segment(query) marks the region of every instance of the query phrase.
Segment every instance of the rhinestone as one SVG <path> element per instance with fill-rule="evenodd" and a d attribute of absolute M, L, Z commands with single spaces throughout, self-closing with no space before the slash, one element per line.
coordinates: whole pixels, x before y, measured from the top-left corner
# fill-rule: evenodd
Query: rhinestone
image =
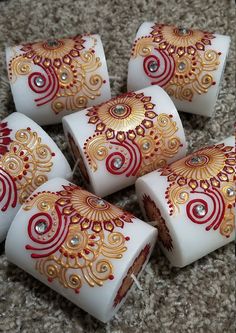
<path fill-rule="evenodd" d="M 119 115 L 123 115 L 125 112 L 125 107 L 122 105 L 116 105 L 114 109 L 114 113 L 119 116 Z"/>
<path fill-rule="evenodd" d="M 61 80 L 63 80 L 63 81 L 67 80 L 68 76 L 68 74 L 64 72 L 64 73 L 61 74 Z"/>
<path fill-rule="evenodd" d="M 150 147 L 150 143 L 149 142 L 145 142 L 145 144 L 144 142 L 142 146 L 144 150 L 148 150 Z"/>
<path fill-rule="evenodd" d="M 184 200 L 186 198 L 186 194 L 188 193 L 184 192 L 181 192 L 180 194 L 180 198 Z"/>
<path fill-rule="evenodd" d="M 42 234 L 46 231 L 47 227 L 47 223 L 44 221 L 40 221 L 36 224 L 35 229 L 39 234 Z"/>
<path fill-rule="evenodd" d="M 106 272 L 107 271 L 107 267 L 105 266 L 106 265 L 102 266 L 102 272 Z"/>
<path fill-rule="evenodd" d="M 148 64 L 148 68 L 150 72 L 155 72 L 158 70 L 158 66 L 159 67 L 157 62 L 156 61 L 152 61 Z"/>
<path fill-rule="evenodd" d="M 53 47 L 58 46 L 58 41 L 53 39 L 49 40 L 48 39 L 47 43 L 49 47 Z"/>
<path fill-rule="evenodd" d="M 79 236 L 74 236 L 70 241 L 71 246 L 73 246 L 74 247 L 78 245 L 80 241 L 78 237 Z"/>
<path fill-rule="evenodd" d="M 44 84 L 44 79 L 40 76 L 36 78 L 35 81 L 35 82 L 38 87 L 42 87 Z"/>
<path fill-rule="evenodd" d="M 102 150 L 98 150 L 97 152 L 99 156 L 102 156 L 103 155 L 103 151 Z"/>
<path fill-rule="evenodd" d="M 178 31 L 179 35 L 183 35 L 183 36 L 188 34 L 189 32 L 189 30 L 187 28 L 181 27 L 177 29 L 179 30 Z"/>
<path fill-rule="evenodd" d="M 121 158 L 115 158 L 114 163 L 115 164 L 113 164 L 116 169 L 120 169 L 121 168 L 123 164 Z"/>
<path fill-rule="evenodd" d="M 194 208 L 196 215 L 200 216 L 201 217 L 205 216 L 206 214 L 206 210 L 204 205 L 200 204 L 198 205 Z"/>
<path fill-rule="evenodd" d="M 104 201 L 105 200 L 99 199 L 97 199 L 97 205 L 103 207 L 106 205 Z"/>
<path fill-rule="evenodd" d="M 227 188 L 227 191 L 226 192 L 228 197 L 233 197 L 235 194 L 235 192 L 233 188 L 231 187 Z"/>
<path fill-rule="evenodd" d="M 192 157 L 191 160 L 192 165 L 193 164 L 197 164 L 201 162 L 202 160 L 201 156 L 195 155 L 197 156 Z"/>
<path fill-rule="evenodd" d="M 185 69 L 186 65 L 184 62 L 180 62 L 178 66 L 178 68 L 181 72 L 182 71 Z"/>

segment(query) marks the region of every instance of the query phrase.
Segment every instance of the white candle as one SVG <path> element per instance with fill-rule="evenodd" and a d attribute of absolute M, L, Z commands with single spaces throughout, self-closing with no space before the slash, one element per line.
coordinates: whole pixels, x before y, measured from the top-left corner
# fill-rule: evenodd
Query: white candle
<path fill-rule="evenodd" d="M 24 115 L 19 113 L 14 113 L 9 116 L 0 122 L 0 242 L 4 240 L 7 232 L 13 219 L 20 207 L 36 188 L 41 185 L 49 179 L 56 177 L 62 177 L 70 179 L 72 175 L 70 167 L 64 156 L 54 142 L 40 126 Z"/>
<path fill-rule="evenodd" d="M 227 244 L 235 239 L 234 224 L 234 220 L 235 186 L 233 181 L 235 161 L 234 141 L 234 137 L 229 137 L 222 143 L 202 149 L 164 168 L 144 176 L 139 179 L 136 184 L 136 188 L 141 208 L 147 220 L 152 221 L 156 224 L 159 232 L 159 243 L 165 254 L 174 266 L 184 266 Z"/>
<path fill-rule="evenodd" d="M 156 229 L 138 219 L 90 193 L 60 178 L 55 178 L 41 186 L 21 208 L 11 226 L 6 241 L 6 254 L 8 259 L 89 313 L 103 322 L 107 322 L 118 310 L 125 300 L 129 290 L 147 262 L 156 240 L 157 233 Z"/>
<path fill-rule="evenodd" d="M 180 118 L 172 101 L 163 89 L 157 86 L 153 86 L 139 91 L 123 95 L 112 99 L 98 106 L 72 114 L 63 118 L 63 123 L 65 134 L 74 157 L 75 161 L 79 159 L 79 164 L 81 172 L 85 179 L 90 190 L 100 196 L 105 196 L 133 184 L 138 177 L 178 159 L 186 155 L 186 144 L 184 132 Z"/>
<path fill-rule="evenodd" d="M 128 78 L 128 90 L 135 90 L 143 88 L 150 85 L 158 85 L 164 88 L 171 97 L 178 110 L 198 114 L 204 116 L 212 116 L 219 91 L 223 75 L 230 43 L 230 37 L 204 31 L 159 24 L 152 22 L 145 22 L 140 27 L 138 31 L 133 45 L 131 58 L 129 63 Z"/>
<path fill-rule="evenodd" d="M 80 35 L 72 38 L 58 39 L 53 39 L 45 41 L 25 44 L 13 47 L 7 47 L 6 52 L 6 58 L 10 83 L 15 104 L 16 110 L 28 116 L 41 125 L 59 123 L 62 117 L 71 113 L 102 102 L 109 99 L 111 97 L 108 73 L 105 56 L 101 40 L 99 35 Z"/>

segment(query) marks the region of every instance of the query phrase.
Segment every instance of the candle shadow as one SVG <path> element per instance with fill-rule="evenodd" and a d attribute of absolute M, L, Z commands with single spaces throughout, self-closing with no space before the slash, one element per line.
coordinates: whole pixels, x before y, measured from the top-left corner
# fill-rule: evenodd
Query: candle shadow
<path fill-rule="evenodd" d="M 0 242 L 0 254 L 1 256 L 4 252 L 5 248 L 5 242 L 4 240 L 1 244 Z"/>

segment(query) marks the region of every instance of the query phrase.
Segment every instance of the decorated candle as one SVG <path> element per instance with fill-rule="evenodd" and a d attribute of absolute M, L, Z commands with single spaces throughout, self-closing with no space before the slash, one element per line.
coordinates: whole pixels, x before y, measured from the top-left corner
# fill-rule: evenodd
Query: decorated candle
<path fill-rule="evenodd" d="M 52 39 L 39 42 L 23 44 L 13 47 L 7 47 L 6 52 L 6 58 L 10 83 L 15 104 L 16 110 L 26 115 L 41 125 L 59 123 L 62 117 L 71 113 L 102 102 L 111 98 L 108 72 L 103 48 L 101 40 L 98 35 L 79 35 L 71 38 L 59 39 Z"/>
<path fill-rule="evenodd" d="M 25 115 L 15 112 L 0 122 L 0 242 L 4 240 L 7 232 L 13 219 L 20 207 L 35 189 L 51 178 L 58 176 L 70 179 L 71 175 L 71 169 L 66 159 L 54 142 L 46 133 L 43 129 Z"/>
<path fill-rule="evenodd" d="M 150 85 L 158 85 L 164 88 L 172 99 L 178 110 L 198 114 L 205 116 L 211 116 L 214 111 L 214 106 L 216 102 L 225 66 L 230 43 L 230 37 L 199 30 L 195 30 L 187 28 L 161 24 L 150 22 L 146 22 L 141 25 L 138 31 L 133 45 L 128 72 L 128 90 L 135 90 L 143 88 Z"/>
<path fill-rule="evenodd" d="M 63 119 L 64 130 L 75 161 L 78 161 L 82 175 L 91 191 L 102 197 L 133 184 L 138 177 L 156 169 L 182 157 L 186 155 L 186 144 L 184 132 L 180 118 L 172 101 L 163 89 L 157 86 L 153 86 L 136 92 L 128 93 L 112 99 L 99 105 L 65 117 Z"/>
<path fill-rule="evenodd" d="M 157 230 L 130 214 L 110 204 L 104 200 L 61 178 L 55 178 L 42 185 L 24 204 L 13 221 L 6 240 L 6 254 L 8 259 L 89 313 L 103 322 L 108 321 L 117 311 L 125 300 L 128 292 L 138 277 L 148 260 L 156 240 Z"/>
<path fill-rule="evenodd" d="M 144 217 L 158 227 L 159 243 L 164 252 L 173 265 L 182 267 L 189 264 L 194 261 L 223 246 L 235 239 L 234 212 L 235 197 L 234 174 L 235 161 L 234 140 L 233 136 L 224 140 L 224 142 L 201 149 L 194 153 L 157 171 L 153 172 L 138 179 L 136 186 L 137 193 Z"/>

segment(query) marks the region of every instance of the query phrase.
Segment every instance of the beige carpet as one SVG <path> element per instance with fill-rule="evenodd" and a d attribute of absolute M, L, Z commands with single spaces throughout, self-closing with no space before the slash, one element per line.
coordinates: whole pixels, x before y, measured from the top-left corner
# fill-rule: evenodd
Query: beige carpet
<path fill-rule="evenodd" d="M 134 288 L 124 306 L 109 324 L 102 324 L 19 269 L 6 261 L 3 243 L 0 247 L 0 332 L 73 333 L 83 332 L 90 333 L 141 333 L 152 332 L 165 333 L 230 333 L 235 331 L 234 322 L 235 313 L 234 284 L 234 248 L 233 243 L 211 254 L 186 268 L 180 269 L 171 268 L 157 248 L 141 279 L 144 292 Z M 12 112 L 14 108 L 6 75 L 4 49 L 5 44 L 17 44 L 22 41 L 31 41 L 43 38 L 62 36 L 86 32 L 100 33 L 105 45 L 110 74 L 120 76 L 122 80 L 112 83 L 113 95 L 125 91 L 128 60 L 132 41 L 139 24 L 146 20 L 154 20 L 160 22 L 173 23 L 183 26 L 199 27 L 214 32 L 234 36 L 236 23 L 234 1 L 224 0 L 136 0 L 119 0 L 107 1 L 103 0 L 87 1 L 59 0 L 55 1 L 43 0 L 17 0 L 13 1 L 0 1 L 0 120 Z M 206 144 L 216 142 L 231 134 L 233 130 L 235 103 L 235 45 L 233 41 L 227 65 L 222 88 L 216 107 L 216 115 L 214 119 L 207 119 L 197 116 L 181 114 L 189 144 L 190 151 Z M 133 187 L 113 195 L 110 200 L 123 206 L 127 209 L 140 216 Z M 61 126 L 52 126 L 48 131 L 68 157 Z"/>

